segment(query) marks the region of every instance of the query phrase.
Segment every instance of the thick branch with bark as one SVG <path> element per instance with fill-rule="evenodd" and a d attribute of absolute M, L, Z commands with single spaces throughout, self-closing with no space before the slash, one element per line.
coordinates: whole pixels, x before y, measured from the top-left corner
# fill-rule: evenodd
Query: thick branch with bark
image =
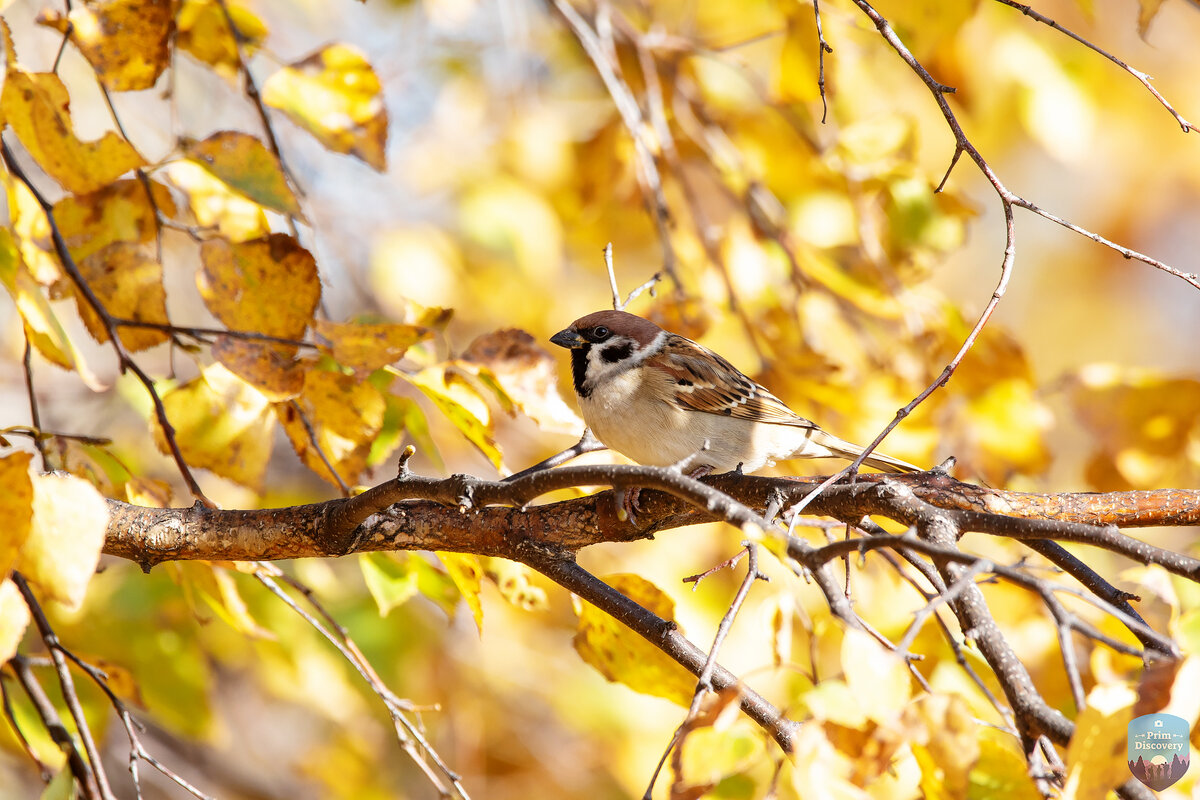
<path fill-rule="evenodd" d="M 919 619 L 935 616 L 936 602 L 951 608 L 965 637 L 976 642 L 1004 690 L 1019 735 L 1029 750 L 1044 736 L 1059 744 L 1069 739 L 1074 726 L 1044 700 L 995 621 L 975 580 L 989 574 L 1039 593 L 1061 631 L 1074 631 L 1121 652 L 1175 659 L 1179 653 L 1170 639 L 1149 628 L 1128 602 L 1131 598 L 1052 540 L 1086 543 L 1200 581 L 1200 561 L 1129 537 L 1118 528 L 1152 525 L 1190 525 L 1200 522 L 1200 490 L 1170 490 L 1108 494 L 1034 494 L 1009 492 L 963 483 L 937 471 L 898 476 L 869 475 L 816 490 L 824 480 L 749 476 L 730 473 L 698 481 L 670 468 L 593 465 L 544 470 L 494 482 L 460 474 L 440 480 L 412 475 L 402 460 L 399 476 L 356 497 L 279 509 L 220 511 L 199 505 L 180 509 L 150 509 L 110 500 L 111 517 L 105 551 L 149 567 L 172 559 L 268 560 L 386 550 L 439 550 L 505 557 L 527 565 L 615 617 L 698 676 L 706 665 L 706 653 L 661 619 L 579 567 L 573 554 L 593 544 L 634 540 L 688 525 L 721 519 L 755 535 L 788 537 L 768 516 L 808 498 L 807 513 L 834 517 L 866 534 L 818 548 L 789 536 L 786 551 L 820 588 L 832 612 L 849 627 L 865 628 L 831 569 L 837 559 L 884 549 L 900 552 L 910 563 L 936 567 L 936 574 L 920 568 L 934 601 Z M 961 538 L 969 532 L 1011 537 L 1033 548 L 1080 582 L 1082 590 L 1053 582 L 1015 565 L 997 565 L 961 549 Z M 1124 623 L 1145 648 L 1144 652 L 1099 633 L 1091 624 L 1065 611 L 1055 592 L 1077 593 Z M 796 724 L 760 695 L 742 686 L 741 708 L 788 751 Z M 618 496 L 628 486 L 645 486 L 636 525 L 618 517 Z M 566 488 L 605 485 L 616 491 L 531 506 L 537 497 Z M 891 536 L 867 518 L 884 517 L 909 526 L 909 534 Z M 738 684 L 737 677 L 715 664 L 710 683 L 717 690 Z M 1079 685 L 1074 659 L 1064 660 L 1073 685 Z"/>

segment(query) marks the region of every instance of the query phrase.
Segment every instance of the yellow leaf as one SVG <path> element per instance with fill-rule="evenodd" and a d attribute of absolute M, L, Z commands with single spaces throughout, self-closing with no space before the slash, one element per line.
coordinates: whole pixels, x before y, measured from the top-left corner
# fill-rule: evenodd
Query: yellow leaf
<path fill-rule="evenodd" d="M 676 779 L 683 782 L 679 788 L 686 787 L 697 790 L 705 786 L 715 786 L 729 776 L 736 775 L 752 768 L 765 755 L 764 739 L 743 725 L 730 730 L 721 730 L 715 727 L 702 727 L 689 731 L 682 743 L 682 770 Z M 738 694 L 735 689 L 729 696 L 729 708 L 738 711 Z"/>
<path fill-rule="evenodd" d="M 234 244 L 219 239 L 205 242 L 201 248 L 202 269 L 197 272 L 197 284 L 206 306 L 220 321 L 233 330 L 256 332 L 279 337 L 299 339 L 303 334 L 321 297 L 320 280 L 314 258 L 289 235 L 277 233 L 263 239 Z"/>
<path fill-rule="evenodd" d="M 80 272 L 107 311 L 115 317 L 153 323 L 168 324 L 162 265 L 146 246 L 125 242 L 116 242 L 78 262 Z M 144 350 L 167 341 L 168 337 L 165 332 L 134 327 L 121 327 L 118 335 L 130 351 Z M 100 343 L 109 341 L 108 332 L 86 299 L 77 290 L 76 299 L 80 315 L 92 336 Z"/>
<path fill-rule="evenodd" d="M 381 616 L 386 616 L 396 607 L 405 603 L 418 593 L 417 574 L 407 568 L 407 554 L 396 554 L 404 557 L 397 559 L 390 553 L 361 553 L 357 559 L 369 592 L 376 602 Z"/>
<path fill-rule="evenodd" d="M 461 595 L 455 583 L 450 576 L 439 570 L 419 555 L 409 553 L 382 552 L 361 554 L 358 559 L 368 589 L 376 601 L 382 615 L 386 615 L 393 609 L 419 594 L 432 602 L 452 618 Z"/>
<path fill-rule="evenodd" d="M 903 711 L 903 715 L 909 734 L 908 739 L 922 773 L 921 786 L 924 796 L 930 800 L 950 799 L 967 796 L 970 772 L 980 757 L 980 746 L 977 739 L 979 727 L 965 701 L 956 696 L 939 694 L 920 697 Z"/>
<path fill-rule="evenodd" d="M 27 270 L 37 283 L 43 286 L 54 286 L 63 280 L 64 275 L 57 255 L 54 251 L 48 219 L 40 204 L 26 185 L 5 171 L 2 177 L 6 185 L 9 215 L 8 231 L 15 242 Z"/>
<path fill-rule="evenodd" d="M 249 610 L 240 594 L 233 575 L 229 570 L 216 566 L 211 566 L 211 575 L 217 592 L 205 591 L 200 595 L 220 618 L 241 634 L 257 638 L 272 640 L 276 638 L 274 633 L 258 624 Z"/>
<path fill-rule="evenodd" d="M 155 508 L 167 508 L 171 506 L 172 492 L 170 485 L 165 481 L 157 479 L 133 477 L 124 484 L 124 492 L 126 501 L 134 505 Z"/>
<path fill-rule="evenodd" d="M 281 110 L 298 125 L 309 132 L 328 148 L 336 152 L 354 155 L 381 172 L 385 170 L 388 120 L 380 82 L 371 66 L 360 52 L 348 45 L 336 44 L 326 47 L 304 59 L 281 69 L 268 78 L 263 86 L 262 95 L 265 103 Z"/>
<path fill-rule="evenodd" d="M 270 233 L 270 225 L 263 208 L 232 189 L 198 164 L 190 161 L 177 161 L 167 165 L 163 168 L 168 180 L 188 198 L 188 208 L 200 227 L 214 230 L 221 236 L 233 242 L 239 242 L 264 237 Z"/>
<path fill-rule="evenodd" d="M 443 366 L 433 366 L 413 375 L 400 373 L 407 380 L 422 391 L 442 412 L 453 425 L 499 470 L 503 470 L 502 455 L 499 447 L 492 437 L 492 425 L 488 407 L 478 392 L 460 376 Z"/>
<path fill-rule="evenodd" d="M 12 296 L 23 321 L 26 336 L 35 348 L 50 362 L 67 369 L 75 369 L 87 387 L 101 392 L 107 388 L 90 370 L 63 328 L 44 293 L 22 263 L 8 230 L 0 228 L 0 280 Z"/>
<path fill-rule="evenodd" d="M 1112 364 L 1093 364 L 1083 368 L 1072 383 L 1070 397 L 1077 418 L 1094 442 L 1093 462 L 1088 471 L 1088 479 L 1101 491 L 1150 488 L 1154 486 L 1187 484 L 1194 480 L 1200 458 L 1189 443 L 1200 436 L 1200 381 L 1191 378 L 1169 376 L 1152 370 L 1122 368 Z"/>
<path fill-rule="evenodd" d="M 469 190 L 461 200 L 459 222 L 465 235 L 483 246 L 512 260 L 530 280 L 553 280 L 563 256 L 563 230 L 561 218 L 546 196 L 511 178 L 503 177 L 471 181 Z"/>
<path fill-rule="evenodd" d="M 14 452 L 0 458 L 0 486 L 3 490 L 0 494 L 0 581 L 8 576 L 31 530 L 33 509 L 33 487 L 28 471 L 32 456 L 28 453 Z"/>
<path fill-rule="evenodd" d="M 230 80 L 237 78 L 237 43 L 229 27 L 220 3 L 216 0 L 184 0 L 176 17 L 178 47 L 202 62 L 212 66 L 217 73 Z M 246 57 L 251 56 L 267 37 L 268 30 L 259 18 L 243 6 L 227 2 L 227 7 L 241 39 L 242 51 Z"/>
<path fill-rule="evenodd" d="M 53 208 L 54 218 L 73 258 L 78 262 L 116 242 L 147 243 L 156 239 L 157 229 L 155 207 L 168 218 L 174 217 L 176 210 L 168 189 L 159 182 L 150 182 L 154 200 L 152 206 L 142 182 L 135 180 L 121 180 L 99 191 L 82 195 L 70 195 L 58 201 Z"/>
<path fill-rule="evenodd" d="M 322 349 L 330 354 L 334 360 L 362 375 L 398 361 L 411 346 L 433 334 L 430 329 L 414 325 L 385 324 L 336 323 L 318 319 L 314 326 L 315 334 L 327 344 Z"/>
<path fill-rule="evenodd" d="M 1 24 L 8 57 L 7 73 L 0 99 L 0 111 L 37 164 L 69 191 L 79 193 L 95 192 L 129 171 L 146 163 L 132 146 L 114 131 L 109 131 L 99 140 L 85 143 L 76 137 L 69 111 L 69 95 L 59 76 L 51 73 L 29 73 L 18 67 L 7 22 Z"/>
<path fill-rule="evenodd" d="M 482 335 L 472 342 L 459 363 L 469 369 L 478 364 L 477 374 L 492 379 L 517 408 L 532 419 L 544 430 L 575 435 L 581 434 L 583 422 L 563 400 L 558 390 L 557 363 L 547 350 L 539 346 L 529 333 L 516 329 L 505 329 Z"/>
<path fill-rule="evenodd" d="M 578 624 L 574 645 L 581 658 L 612 682 L 620 682 L 638 692 L 665 698 L 685 707 L 689 705 L 695 690 L 696 678 L 652 644 L 610 616 L 585 601 L 576 600 Z M 605 582 L 661 618 L 673 622 L 674 601 L 650 582 L 634 574 L 617 574 L 603 577 Z"/>
<path fill-rule="evenodd" d="M 937 47 L 947 46 L 958 30 L 974 13 L 980 0 L 882 0 L 875 4 L 880 13 L 889 20 L 899 36 L 919 60 L 926 61 Z"/>
<path fill-rule="evenodd" d="M 33 513 L 31 530 L 15 566 L 30 583 L 38 587 L 43 598 L 54 601 L 73 611 L 81 607 L 87 586 L 97 567 L 106 532 L 109 514 L 106 502 L 96 489 L 86 482 L 73 476 L 57 474 L 36 476 L 33 481 Z"/>
<path fill-rule="evenodd" d="M 184 148 L 185 155 L 232 188 L 254 202 L 265 207 L 283 213 L 301 217 L 300 206 L 288 182 L 279 159 L 256 137 L 236 131 L 220 131 L 199 142 L 188 142 Z"/>
<path fill-rule="evenodd" d="M 1137 697 L 1133 690 L 1123 685 L 1098 685 L 1088 695 L 1087 704 L 1076 720 L 1076 728 L 1068 746 L 1066 755 L 1067 773 L 1063 796 L 1069 800 L 1103 800 L 1111 790 L 1129 778 L 1126 750 L 1128 727 Z"/>
<path fill-rule="evenodd" d="M 1018 379 L 998 380 L 983 393 L 970 399 L 965 410 L 964 435 L 970 444 L 969 452 L 963 454 L 983 476 L 984 480 L 1000 482 L 1014 470 L 1029 473 L 1041 472 L 1049 465 L 1050 455 L 1042 437 L 1053 424 L 1052 412 L 1037 398 L 1036 387 L 1030 382 Z"/>
<path fill-rule="evenodd" d="M 168 0 L 94 0 L 86 5 L 73 7 L 66 17 L 53 10 L 43 10 L 38 18 L 39 24 L 47 25 L 67 35 L 93 67 L 101 81 L 109 89 L 115 91 L 142 90 L 152 88 L 167 65 L 169 57 L 168 40 L 172 30 L 172 2 Z"/>
<path fill-rule="evenodd" d="M 894 653 L 885 649 L 867 633 L 853 629 L 847 629 L 842 642 L 841 661 L 847 686 L 869 718 L 881 723 L 888 721 L 906 704 L 911 696 L 911 676 L 903 659 Z"/>
<path fill-rule="evenodd" d="M 364 469 L 373 440 L 382 428 L 386 403 L 380 392 L 371 385 L 340 373 L 318 368 L 306 370 L 303 390 L 296 401 L 276 406 L 283 427 L 297 454 L 310 469 L 332 484 L 338 485 L 315 446 L 305 422 L 312 426 L 317 445 L 342 479 L 348 483 L 354 482 Z"/>
<path fill-rule="evenodd" d="M 200 376 L 162 395 L 168 418 L 175 430 L 175 439 L 188 463 L 255 489 L 260 487 L 271 454 L 275 417 L 267 398 L 261 393 L 218 363 L 204 368 Z M 155 426 L 155 440 L 161 452 L 169 452 L 161 428 Z"/>
<path fill-rule="evenodd" d="M 483 616 L 483 609 L 480 596 L 481 588 L 481 580 L 484 573 L 479 557 L 471 554 L 444 552 L 435 552 L 436 557 L 440 560 L 454 584 L 458 589 L 471 612 L 478 630 L 482 634 Z"/>
<path fill-rule="evenodd" d="M 484 559 L 485 573 L 495 585 L 505 600 L 515 607 L 528 611 L 544 611 L 549 609 L 545 591 L 533 583 L 533 572 L 523 564 L 498 557 L 489 557 Z"/>
<path fill-rule="evenodd" d="M 788 16 L 785 39 L 779 57 L 775 85 L 775 95 L 782 103 L 797 103 L 817 100 L 820 95 L 818 61 L 819 54 L 815 15 L 811 9 L 797 4 Z M 833 73 L 831 69 L 827 69 L 825 75 L 827 83 L 825 91 L 830 92 L 829 81 Z M 831 65 L 827 54 L 825 66 Z"/>
<path fill-rule="evenodd" d="M 274 403 L 292 399 L 302 391 L 305 378 L 305 370 L 313 366 L 312 360 L 297 360 L 297 346 L 282 344 L 250 341 L 228 336 L 219 336 L 215 341 L 210 350 L 214 358 L 236 375 L 251 384 Z"/>
<path fill-rule="evenodd" d="M 6 662 L 15 654 L 30 620 L 30 612 L 14 583 L 6 578 L 0 578 L 0 662 Z"/>
<path fill-rule="evenodd" d="M 989 726 L 979 725 L 976 729 L 976 737 L 979 744 L 979 758 L 969 776 L 970 787 L 966 796 L 972 800 L 990 800 L 995 797 L 1007 800 L 1042 800 L 1043 796 L 1029 775 L 1028 765 L 1017 742 L 1011 734 Z"/>

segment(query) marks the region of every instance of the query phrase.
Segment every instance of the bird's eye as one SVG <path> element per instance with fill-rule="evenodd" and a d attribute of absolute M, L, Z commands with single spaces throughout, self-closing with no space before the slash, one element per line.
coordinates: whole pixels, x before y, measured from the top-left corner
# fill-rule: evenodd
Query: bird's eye
<path fill-rule="evenodd" d="M 592 336 L 595 340 L 600 341 L 607 339 L 610 335 L 610 330 L 604 326 L 596 326 L 592 331 Z"/>

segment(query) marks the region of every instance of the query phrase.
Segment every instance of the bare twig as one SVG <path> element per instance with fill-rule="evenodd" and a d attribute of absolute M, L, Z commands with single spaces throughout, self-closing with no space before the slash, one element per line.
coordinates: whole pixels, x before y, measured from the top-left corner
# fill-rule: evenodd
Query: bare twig
<path fill-rule="evenodd" d="M 675 731 L 651 777 L 642 800 L 650 800 L 657 778 L 671 752 L 681 746 L 683 741 L 699 714 L 701 703 L 708 692 L 712 690 L 712 675 L 720 648 L 732 626 L 733 621 L 744 602 L 751 586 L 757 579 L 768 580 L 758 569 L 757 546 L 753 541 L 743 541 L 743 550 L 735 557 L 739 560 L 742 553 L 748 555 L 747 573 L 729 607 L 720 622 L 707 658 L 700 672 L 695 692 L 686 716 Z"/>
<path fill-rule="evenodd" d="M 115 800 L 96 745 L 82 708 L 70 671 L 56 635 L 42 609 L 40 604 L 22 575 L 14 571 L 10 577 L 19 591 L 29 610 L 40 636 L 50 655 L 57 675 L 63 698 L 74 722 L 90 766 L 90 775 L 76 773 L 81 781 L 94 780 L 96 788 L 96 796 L 104 800 Z"/>
<path fill-rule="evenodd" d="M 818 84 L 822 105 L 822 112 L 821 123 L 825 125 L 828 108 L 825 81 L 825 54 L 833 54 L 833 49 L 826 41 L 823 35 L 822 22 L 819 4 L 819 0 L 813 0 L 813 5 L 818 41 Z"/>
<path fill-rule="evenodd" d="M 406 715 L 416 709 L 411 703 L 398 697 L 385 686 L 374 669 L 345 630 L 315 597 L 308 588 L 270 564 L 258 563 L 253 575 L 264 587 L 283 602 L 337 649 L 383 702 L 389 713 L 402 750 L 410 757 L 442 797 L 469 799 L 458 774 L 452 771 L 424 737 L 420 730 Z M 283 579 L 303 594 L 308 601 L 327 621 L 332 631 L 300 606 L 277 584 L 276 579 Z"/>
<path fill-rule="evenodd" d="M 624 125 L 634 142 L 639 182 L 658 229 L 664 257 L 663 269 L 675 285 L 680 285 L 675 269 L 675 252 L 671 243 L 668 225 L 670 214 L 654 154 L 657 149 L 646 138 L 642 111 L 628 84 L 618 77 L 616 60 L 608 52 L 598 30 L 593 28 L 570 4 L 568 0 L 552 0 L 552 6 L 563 18 L 595 67 L 615 105 Z M 601 28 L 607 6 L 602 2 L 596 28 Z M 611 25 L 609 25 L 608 46 L 611 51 Z"/>
<path fill-rule="evenodd" d="M 1132 67 L 1120 59 L 1100 48 L 1091 42 L 1049 18 L 1037 12 L 1029 6 L 1009 0 L 996 0 L 1002 4 L 1016 9 L 1025 15 L 1056 30 L 1111 61 L 1139 81 L 1152 96 L 1175 118 L 1185 133 L 1195 130 L 1195 126 L 1182 117 L 1174 108 L 1157 90 L 1152 84 L 1150 76 Z"/>

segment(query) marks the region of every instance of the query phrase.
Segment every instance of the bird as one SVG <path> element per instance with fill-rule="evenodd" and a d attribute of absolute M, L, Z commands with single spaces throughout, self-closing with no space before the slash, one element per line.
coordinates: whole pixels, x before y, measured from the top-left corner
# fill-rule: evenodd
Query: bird
<path fill-rule="evenodd" d="M 800 415 L 713 350 L 680 335 L 666 331 L 648 319 L 619 310 L 604 310 L 585 315 L 551 337 L 549 341 L 570 351 L 573 384 L 585 424 L 602 444 L 647 467 L 683 464 L 692 477 L 732 471 L 751 473 L 785 459 L 836 457 L 853 461 L 864 449 L 831 434 Z M 891 474 L 920 471 L 920 467 L 874 451 L 862 463 Z M 636 507 L 637 495 L 624 501 L 627 511 Z"/>

